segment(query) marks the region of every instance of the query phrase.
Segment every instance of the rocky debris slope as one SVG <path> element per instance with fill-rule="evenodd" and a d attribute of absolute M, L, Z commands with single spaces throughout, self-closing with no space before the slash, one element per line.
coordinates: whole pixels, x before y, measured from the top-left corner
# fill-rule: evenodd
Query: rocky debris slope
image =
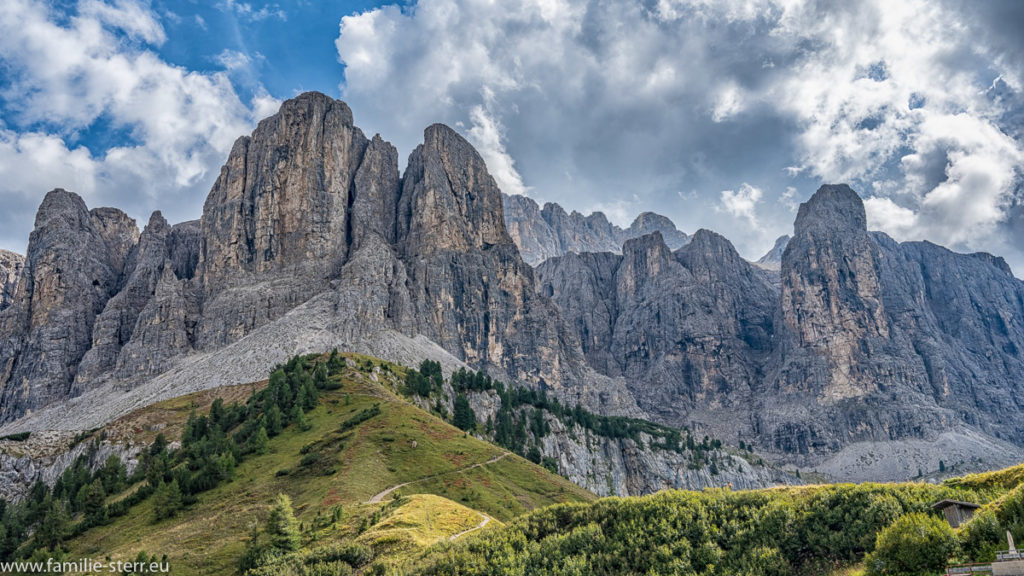
<path fill-rule="evenodd" d="M 650 212 L 644 212 L 637 217 L 628 229 L 623 229 L 609 222 L 603 212 L 594 212 L 586 217 L 574 210 L 570 215 L 557 203 L 546 203 L 542 209 L 533 199 L 519 195 L 503 195 L 503 200 L 507 227 L 525 261 L 534 267 L 547 259 L 568 253 L 597 252 L 619 252 L 625 241 L 659 231 L 668 245 L 674 250 L 689 242 L 689 237 L 677 229 L 669 218 Z"/>
<path fill-rule="evenodd" d="M 396 149 L 378 136 L 370 140 L 354 125 L 351 110 L 343 103 L 313 92 L 283 103 L 279 113 L 261 122 L 252 135 L 237 140 L 206 201 L 201 221 L 171 226 L 156 212 L 142 233 L 121 212 L 107 208 L 88 211 L 79 196 L 60 190 L 49 193 L 42 206 L 30 243 L 20 295 L 0 317 L 0 421 L 11 421 L 29 412 L 96 390 L 136 388 L 163 374 L 162 383 L 183 381 L 173 375 L 179 367 L 189 374 L 190 357 L 207 358 L 250 335 L 245 355 L 257 358 L 253 370 L 222 360 L 223 384 L 249 381 L 255 368 L 261 376 L 278 356 L 273 332 L 263 330 L 295 311 L 289 322 L 324 326 L 321 335 L 295 337 L 333 347 L 361 349 L 388 357 L 387 337 L 428 338 L 461 362 L 521 385 L 544 387 L 570 403 L 584 402 L 592 409 L 625 414 L 641 413 L 623 383 L 600 375 L 587 366 L 579 345 L 551 302 L 537 293 L 532 269 L 524 263 L 505 227 L 501 195 L 478 153 L 454 131 L 440 124 L 428 128 L 400 178 Z M 327 312 L 315 321 L 303 315 L 303 304 L 315 302 L 306 308 Z"/>
<path fill-rule="evenodd" d="M 24 257 L 18 254 L 4 250 L 0 250 L 0 311 L 4 310 L 13 302 L 15 293 L 24 265 Z"/>

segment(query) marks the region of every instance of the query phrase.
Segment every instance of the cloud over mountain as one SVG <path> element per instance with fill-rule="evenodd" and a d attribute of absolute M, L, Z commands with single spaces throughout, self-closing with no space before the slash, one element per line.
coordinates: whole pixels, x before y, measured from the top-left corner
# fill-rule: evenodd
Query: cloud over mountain
<path fill-rule="evenodd" d="M 1010 7 L 973 10 L 963 3 L 815 2 L 796 0 L 663 0 L 641 3 L 612 3 L 575 0 L 522 2 L 513 5 L 456 0 L 422 0 L 408 8 L 389 6 L 342 18 L 337 48 L 346 68 L 342 92 L 370 125 L 400 135 L 410 126 L 441 119 L 490 138 L 476 138 L 489 162 L 504 164 L 512 182 L 522 182 L 537 197 L 585 209 L 635 196 L 634 212 L 645 206 L 668 213 L 687 230 L 706 225 L 731 236 L 748 256 L 788 229 L 793 199 L 786 188 L 794 185 L 805 199 L 817 181 L 852 181 L 868 192 L 871 223 L 901 238 L 928 238 L 964 249 L 990 249 L 1024 265 L 1021 253 L 1007 243 L 1005 227 L 1024 157 L 1019 126 L 1008 120 L 1021 112 L 1020 42 L 1001 22 L 1020 16 Z M 722 209 L 720 191 L 744 191 L 744 185 L 763 192 L 755 228 L 750 210 Z"/>

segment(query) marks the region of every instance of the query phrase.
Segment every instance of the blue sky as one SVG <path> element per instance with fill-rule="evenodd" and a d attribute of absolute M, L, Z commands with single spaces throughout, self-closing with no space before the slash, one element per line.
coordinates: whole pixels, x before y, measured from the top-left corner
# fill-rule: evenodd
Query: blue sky
<path fill-rule="evenodd" d="M 406 157 L 432 122 L 447 122 L 478 147 L 502 189 L 585 212 L 601 210 L 622 226 L 645 209 L 667 214 L 687 233 L 704 226 L 725 234 L 750 259 L 770 248 L 776 236 L 791 231 L 795 208 L 823 182 L 849 182 L 866 200 L 870 225 L 903 240 L 928 239 L 961 251 L 986 250 L 1005 257 L 1020 275 L 1024 265 L 1024 2 L 990 1 L 646 0 L 630 3 L 589 0 L 421 0 L 398 4 L 381 2 L 90 0 L 43 2 L 9 0 L 0 5 L 0 245 L 23 253 L 36 206 L 47 190 L 61 186 L 82 194 L 89 206 L 114 205 L 143 223 L 158 208 L 172 221 L 196 218 L 233 141 L 294 94 L 313 89 L 347 100 L 367 135 L 379 132 Z"/>

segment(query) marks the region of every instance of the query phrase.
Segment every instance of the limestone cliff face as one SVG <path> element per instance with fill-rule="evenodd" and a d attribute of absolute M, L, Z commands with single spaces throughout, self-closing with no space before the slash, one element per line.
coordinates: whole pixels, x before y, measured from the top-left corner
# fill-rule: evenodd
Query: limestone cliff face
<path fill-rule="evenodd" d="M 663 421 L 675 425 L 694 423 L 717 428 L 719 413 L 735 408 L 742 411 L 762 377 L 762 370 L 770 352 L 777 298 L 763 274 L 742 259 L 725 238 L 703 229 L 695 234 L 689 244 L 672 253 L 658 232 L 625 243 L 622 254 L 570 254 L 547 261 L 538 268 L 541 292 L 550 296 L 577 331 L 590 364 L 609 376 L 624 376 L 640 406 Z"/>
<path fill-rule="evenodd" d="M 250 137 L 242 137 L 235 144 L 205 204 L 201 222 L 202 242 L 199 266 L 203 287 L 209 292 L 244 278 L 240 272 L 256 274 L 295 268 L 310 268 L 324 276 L 337 271 L 347 251 L 347 217 L 353 182 L 368 142 L 362 132 L 353 125 L 352 111 L 345 104 L 320 94 L 308 93 L 284 103 L 277 114 L 261 122 Z"/>
<path fill-rule="evenodd" d="M 867 231 L 863 204 L 855 192 L 847 186 L 824 186 L 807 202 L 801 205 L 795 224 L 795 234 L 785 250 L 782 263 L 782 314 L 789 338 L 789 349 L 780 383 L 785 388 L 818 395 L 822 402 L 833 402 L 874 392 L 882 374 L 860 372 L 877 364 L 878 355 L 890 334 L 879 281 L 879 249 Z M 827 384 L 823 387 L 819 378 L 806 378 L 812 372 L 826 376 Z"/>
<path fill-rule="evenodd" d="M 58 189 L 47 194 L 38 212 L 15 301 L 0 315 L 0 402 L 4 421 L 29 410 L 61 400 L 68 396 L 80 362 L 91 346 L 94 321 L 108 301 L 118 291 L 132 241 L 139 235 L 133 221 L 119 211 L 111 209 L 88 211 L 83 201 L 77 195 Z"/>
<path fill-rule="evenodd" d="M 674 250 L 690 241 L 686 234 L 676 229 L 675 225 L 666 217 L 650 212 L 641 213 L 627 229 L 623 229 L 609 222 L 603 213 L 597 211 L 585 217 L 577 212 L 568 213 L 558 204 L 546 203 L 542 209 L 529 197 L 517 195 L 503 195 L 506 222 L 509 232 L 527 263 L 536 266 L 546 259 L 568 253 L 607 252 L 619 253 L 625 241 L 659 231 L 667 245 Z"/>
<path fill-rule="evenodd" d="M 309 93 L 284 103 L 277 114 L 262 121 L 251 136 L 238 139 L 205 203 L 201 224 L 198 275 L 203 293 L 203 316 L 196 333 L 197 346 L 202 350 L 221 346 L 276 318 L 324 289 L 326 279 L 340 271 L 349 249 L 349 214 L 355 177 L 369 141 L 353 123 L 352 113 L 346 104 L 316 93 Z"/>
<path fill-rule="evenodd" d="M 155 212 L 140 237 L 138 243 L 127 256 L 128 268 L 125 281 L 119 292 L 108 301 L 102 313 L 97 317 L 94 327 L 91 347 L 83 358 L 79 367 L 77 380 L 80 387 L 108 372 L 114 367 L 122 347 L 131 340 L 140 313 L 152 297 L 168 257 L 167 238 L 171 228 L 159 212 Z"/>
<path fill-rule="evenodd" d="M 533 270 L 525 264 L 505 227 L 501 195 L 478 153 L 461 137 L 446 126 L 434 125 L 425 131 L 425 143 L 411 154 L 398 207 L 398 247 L 408 274 L 408 283 L 419 332 L 472 366 L 484 367 L 502 379 L 544 387 L 564 398 L 583 394 L 586 368 L 578 344 L 559 315 L 556 306 L 536 292 Z M 601 390 L 609 396 L 618 391 Z"/>
<path fill-rule="evenodd" d="M 24 265 L 24 257 L 18 254 L 4 250 L 0 250 L 0 313 L 14 301 L 15 293 Z"/>
<path fill-rule="evenodd" d="M 636 439 L 604 436 L 575 424 L 569 424 L 544 410 L 542 416 L 549 431 L 539 439 L 531 428 L 526 433 L 529 441 L 538 447 L 542 457 L 554 464 L 558 472 L 575 483 L 601 496 L 634 496 L 648 494 L 667 489 L 699 490 L 704 488 L 731 486 L 735 489 L 752 489 L 784 484 L 798 484 L 802 482 L 747 452 L 710 449 L 700 457 L 682 445 L 678 450 L 665 448 L 660 440 L 641 432 Z M 467 398 L 482 429 L 487 421 L 497 421 L 502 398 L 492 391 L 466 393 Z M 531 408 L 517 410 L 514 419 L 532 418 Z M 453 390 L 446 384 L 445 389 L 449 399 L 447 409 L 452 409 Z M 430 408 L 425 399 L 418 399 L 424 409 Z"/>
<path fill-rule="evenodd" d="M 693 426 L 733 442 L 743 439 L 761 453 L 801 465 L 845 471 L 869 462 L 885 477 L 908 478 L 919 467 L 936 467 L 938 456 L 926 454 L 930 442 L 942 443 L 953 454 L 983 450 L 987 459 L 1014 446 L 991 449 L 1001 441 L 1024 445 L 1021 395 L 1024 378 L 1024 283 L 1012 277 L 1003 260 L 984 254 L 957 254 L 928 243 L 896 243 L 882 233 L 868 233 L 862 201 L 847 185 L 824 186 L 799 210 L 793 238 L 776 244 L 784 247 L 779 272 L 760 269 L 742 260 L 722 237 L 700 230 L 685 247 L 671 253 L 655 234 L 625 243 L 623 254 L 568 254 L 539 265 L 540 291 L 553 299 L 579 338 L 589 363 L 604 374 L 624 376 L 640 406 L 663 423 Z M 901 446 L 890 451 L 913 466 L 864 459 L 885 442 Z"/>

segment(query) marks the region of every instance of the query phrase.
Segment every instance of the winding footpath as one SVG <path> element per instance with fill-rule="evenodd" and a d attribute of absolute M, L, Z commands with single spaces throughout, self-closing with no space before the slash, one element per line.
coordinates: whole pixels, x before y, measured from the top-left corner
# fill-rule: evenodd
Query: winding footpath
<path fill-rule="evenodd" d="M 367 502 L 368 504 L 379 503 L 388 495 L 400 488 L 413 484 L 439 477 L 445 475 L 463 472 L 497 462 L 510 454 L 508 451 L 485 462 L 479 463 L 455 470 L 439 473 L 403 483 L 390 487 L 370 498 Z M 476 528 L 471 529 L 466 532 L 481 528 L 487 524 L 490 520 L 486 515 L 480 514 L 486 519 Z M 455 535 L 458 536 L 463 533 Z"/>
<path fill-rule="evenodd" d="M 449 541 L 453 541 L 462 536 L 471 532 L 484 528 L 491 520 L 491 518 L 485 514 L 481 512 L 477 511 L 483 519 L 480 524 L 472 528 L 463 531 L 453 535 L 449 537 Z"/>

